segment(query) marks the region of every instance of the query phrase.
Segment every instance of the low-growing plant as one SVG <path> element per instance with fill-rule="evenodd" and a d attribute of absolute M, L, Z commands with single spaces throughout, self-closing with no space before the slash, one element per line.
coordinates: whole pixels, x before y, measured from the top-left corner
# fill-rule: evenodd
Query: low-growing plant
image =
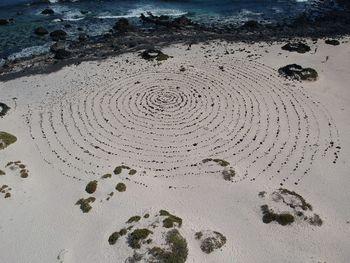
<path fill-rule="evenodd" d="M 97 181 L 95 180 L 93 181 L 91 181 L 87 184 L 85 189 L 87 193 L 91 194 L 95 192 L 97 188 Z"/>
<path fill-rule="evenodd" d="M 108 241 L 110 245 L 114 245 L 117 241 L 119 239 L 120 235 L 118 232 L 115 232 L 113 233 L 109 236 Z"/>
<path fill-rule="evenodd" d="M 130 223 L 137 222 L 142 218 L 139 216 L 133 216 L 131 217 L 130 217 L 126 223 Z"/>
<path fill-rule="evenodd" d="M 141 246 L 140 242 L 145 239 L 151 234 L 153 233 L 153 232 L 145 228 L 141 229 L 136 229 L 131 233 L 129 235 L 128 240 L 130 247 L 135 249 L 139 249 Z"/>
<path fill-rule="evenodd" d="M 126 185 L 123 183 L 118 183 L 115 188 L 118 192 L 125 192 L 126 190 Z"/>

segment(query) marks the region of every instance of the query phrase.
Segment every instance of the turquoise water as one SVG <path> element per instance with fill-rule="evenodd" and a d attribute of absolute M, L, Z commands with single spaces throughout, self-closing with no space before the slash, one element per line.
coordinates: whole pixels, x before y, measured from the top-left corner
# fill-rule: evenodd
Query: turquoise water
<path fill-rule="evenodd" d="M 45 26 L 48 30 L 63 29 L 68 32 L 71 39 L 77 38 L 78 34 L 83 32 L 91 36 L 102 34 L 107 32 L 119 17 L 126 17 L 138 24 L 140 14 L 150 11 L 156 15 L 179 16 L 185 14 L 195 21 L 209 25 L 219 23 L 242 23 L 248 20 L 256 20 L 268 22 L 284 21 L 306 12 L 315 14 L 330 6 L 331 1 L 323 0 L 321 5 L 317 0 L 304 1 L 300 0 L 182 0 L 156 0 L 152 1 L 140 0 L 123 1 L 117 0 L 92 0 L 66 1 L 50 0 L 52 3 L 38 3 L 44 0 L 36 0 L 36 4 L 29 4 L 35 1 L 21 0 L 0 0 L 0 18 L 15 18 L 15 23 L 5 26 L 0 26 L 0 58 L 22 51 L 18 56 L 23 56 L 33 53 L 47 51 L 49 44 L 49 36 L 40 37 L 33 35 L 33 30 L 39 26 Z M 42 15 L 41 11 L 49 6 L 55 11 L 55 15 Z M 65 28 L 68 23 L 71 28 Z"/>

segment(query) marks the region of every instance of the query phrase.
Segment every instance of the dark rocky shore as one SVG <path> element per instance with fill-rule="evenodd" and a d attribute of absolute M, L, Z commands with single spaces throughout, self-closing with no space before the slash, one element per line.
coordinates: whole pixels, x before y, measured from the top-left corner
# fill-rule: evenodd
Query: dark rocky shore
<path fill-rule="evenodd" d="M 99 60 L 126 52 L 148 49 L 161 48 L 171 44 L 182 43 L 190 45 L 194 43 L 204 42 L 209 40 L 242 41 L 249 43 L 263 41 L 267 42 L 282 41 L 307 37 L 315 39 L 322 38 L 338 38 L 350 34 L 350 10 L 348 6 L 342 11 L 335 11 L 316 19 L 312 19 L 306 16 L 301 16 L 289 23 L 271 24 L 262 24 L 255 21 L 249 21 L 242 25 L 221 25 L 208 27 L 194 23 L 184 16 L 173 19 L 166 16 L 156 16 L 149 14 L 141 15 L 140 19 L 142 23 L 151 25 L 150 30 L 133 25 L 125 18 L 119 19 L 109 33 L 98 37 L 91 37 L 82 33 L 75 41 L 66 41 L 66 33 L 63 28 L 49 33 L 42 27 L 35 30 L 32 34 L 50 34 L 51 39 L 56 42 L 47 54 L 5 62 L 0 68 L 0 81 L 6 81 L 21 76 L 48 73 L 58 70 L 64 66 L 90 60 Z"/>

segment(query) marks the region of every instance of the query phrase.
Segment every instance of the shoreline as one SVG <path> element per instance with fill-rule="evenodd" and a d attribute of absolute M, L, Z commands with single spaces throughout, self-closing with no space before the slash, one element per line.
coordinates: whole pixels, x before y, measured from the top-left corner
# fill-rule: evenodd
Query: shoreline
<path fill-rule="evenodd" d="M 3 66 L 0 67 L 0 81 L 5 81 L 13 79 L 17 77 L 39 74 L 45 74 L 56 71 L 65 66 L 80 63 L 84 61 L 102 60 L 106 58 L 130 52 L 137 52 L 147 49 L 161 49 L 168 46 L 181 43 L 189 45 L 196 43 L 203 43 L 207 41 L 218 40 L 232 42 L 244 42 L 249 43 L 262 42 L 271 43 L 275 42 L 298 41 L 298 39 L 314 39 L 341 38 L 350 35 L 350 12 L 343 11 L 336 15 L 336 20 L 334 20 L 334 14 L 329 14 L 314 21 L 309 21 L 307 17 L 302 16 L 296 19 L 292 23 L 278 24 L 261 24 L 255 21 L 249 21 L 241 26 L 227 25 L 218 27 L 214 26 L 209 28 L 202 25 L 193 23 L 184 16 L 180 17 L 180 22 L 174 25 L 176 19 L 168 21 L 165 25 L 160 17 L 152 16 L 150 20 L 149 17 L 144 17 L 145 22 L 155 26 L 152 30 L 146 30 L 129 24 L 123 29 L 123 24 L 118 25 L 119 21 L 129 21 L 125 19 L 117 20 L 115 28 L 111 29 L 110 33 L 96 37 L 90 38 L 86 38 L 74 41 L 58 41 L 68 53 L 59 59 L 55 59 L 55 52 L 50 51 L 41 55 L 36 55 L 24 58 L 15 59 L 11 61 L 6 60 Z"/>

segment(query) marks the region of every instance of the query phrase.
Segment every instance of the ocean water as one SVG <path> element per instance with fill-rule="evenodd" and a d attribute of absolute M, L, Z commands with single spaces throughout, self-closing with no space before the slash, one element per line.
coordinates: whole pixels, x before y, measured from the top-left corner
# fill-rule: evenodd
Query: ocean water
<path fill-rule="evenodd" d="M 321 13 L 330 8 L 334 8 L 333 0 L 204 0 L 73 0 L 69 1 L 51 0 L 0 0 L 0 18 L 14 18 L 15 23 L 0 27 L 0 58 L 11 58 L 24 56 L 47 51 L 50 41 L 48 36 L 40 37 L 33 34 L 33 30 L 39 26 L 43 26 L 50 31 L 57 29 L 64 29 L 69 34 L 69 38 L 73 39 L 83 32 L 91 36 L 95 36 L 108 32 L 117 19 L 123 17 L 131 19 L 133 23 L 140 23 L 138 18 L 141 13 L 151 12 L 156 15 L 180 16 L 185 15 L 197 22 L 209 25 L 213 24 L 232 23 L 238 24 L 250 20 L 269 22 L 284 21 L 297 16 L 304 12 L 314 15 Z M 55 15 L 43 15 L 40 11 L 49 7 L 55 11 Z M 71 28 L 65 28 L 68 23 Z"/>

